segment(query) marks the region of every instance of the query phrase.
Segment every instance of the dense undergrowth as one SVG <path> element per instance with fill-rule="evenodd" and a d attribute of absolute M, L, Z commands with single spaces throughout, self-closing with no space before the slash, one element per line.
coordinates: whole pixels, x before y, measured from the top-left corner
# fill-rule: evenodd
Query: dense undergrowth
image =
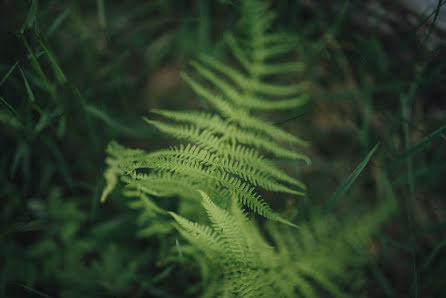
<path fill-rule="evenodd" d="M 390 41 L 381 35 L 379 21 L 361 30 L 351 24 L 352 5 L 348 2 L 306 4 L 302 1 L 274 1 L 267 9 L 262 1 L 122 1 L 3 1 L 0 5 L 0 133 L 0 199 L 0 297 L 195 297 L 201 295 L 264 296 L 441 297 L 444 291 L 446 206 L 444 200 L 446 165 L 446 102 L 443 85 L 446 60 L 440 44 L 429 48 L 436 13 L 420 17 L 413 29 Z M 283 55 L 263 64 L 259 35 L 277 40 L 269 50 Z M 196 143 L 195 147 L 174 143 L 165 133 Z M 103 173 L 112 187 L 105 188 L 109 198 L 101 206 L 99 200 L 106 184 Z M 160 115 L 175 122 L 158 121 Z M 103 162 L 108 153 L 108 167 Z"/>

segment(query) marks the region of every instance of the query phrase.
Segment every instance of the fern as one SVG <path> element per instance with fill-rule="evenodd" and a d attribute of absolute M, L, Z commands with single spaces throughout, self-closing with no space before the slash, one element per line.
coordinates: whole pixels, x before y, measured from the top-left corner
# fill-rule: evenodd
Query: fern
<path fill-rule="evenodd" d="M 215 205 L 205 193 L 201 192 L 203 206 L 207 213 L 211 223 L 211 227 L 194 223 L 174 213 L 170 213 L 177 223 L 179 232 L 197 249 L 206 255 L 208 270 L 213 272 L 213 278 L 208 280 L 205 286 L 204 297 L 318 297 L 321 289 L 334 297 L 348 297 L 342 287 L 341 281 L 348 282 L 353 276 L 354 268 L 367 261 L 367 255 L 364 251 L 372 234 L 394 209 L 394 201 L 386 202 L 366 216 L 358 220 L 341 223 L 332 217 L 322 216 L 311 221 L 311 225 L 303 225 L 299 231 L 286 229 L 282 226 L 278 228 L 276 224 L 271 224 L 267 227 L 277 247 L 271 247 L 261 236 L 258 229 L 253 222 L 247 220 L 237 203 L 233 203 L 231 213 Z"/>
<path fill-rule="evenodd" d="M 367 261 L 367 255 L 364 251 L 371 236 L 394 208 L 392 203 L 385 203 L 369 215 L 355 222 L 340 222 L 331 216 L 323 215 L 303 225 L 299 231 L 272 223 L 267 224 L 274 248 L 264 239 L 259 228 L 248 219 L 242 208 L 244 206 L 265 217 L 292 226 L 296 225 L 276 214 L 257 192 L 257 188 L 294 195 L 304 195 L 305 185 L 274 165 L 273 158 L 284 158 L 311 163 L 306 155 L 287 148 L 284 143 L 306 147 L 308 143 L 257 116 L 258 112 L 298 108 L 308 101 L 306 93 L 308 82 L 286 85 L 281 82 L 287 73 L 302 70 L 303 64 L 294 62 L 282 62 L 295 47 L 297 40 L 285 34 L 269 33 L 275 16 L 270 12 L 266 1 L 245 0 L 241 2 L 242 17 L 238 24 L 239 33 L 228 33 L 224 38 L 238 66 L 231 66 L 204 54 L 190 64 L 196 75 L 182 73 L 182 77 L 195 93 L 212 107 L 214 111 L 172 111 L 155 109 L 151 112 L 169 121 L 161 121 L 145 117 L 145 121 L 163 133 L 187 142 L 180 145 L 148 153 L 142 150 L 126 148 L 114 142 L 109 143 L 106 176 L 107 184 L 102 195 L 102 202 L 116 185 L 119 177 L 126 185 L 126 194 L 141 198 L 131 202 L 131 208 L 142 209 L 139 224 L 152 223 L 141 231 L 140 236 L 166 236 L 173 227 L 166 225 L 165 218 L 156 217 L 166 212 L 161 204 L 154 203 L 153 197 L 182 197 L 176 212 L 168 211 L 175 221 L 174 226 L 191 245 L 182 246 L 180 251 L 177 241 L 178 259 L 183 263 L 183 254 L 194 259 L 200 268 L 205 297 L 317 297 L 321 294 L 348 298 L 344 286 L 350 281 L 357 266 Z M 195 205 L 200 198 L 210 225 L 202 225 L 203 219 L 191 220 L 184 210 L 194 206 L 194 217 L 199 216 Z"/>
<path fill-rule="evenodd" d="M 212 196 L 220 206 L 229 206 L 229 202 L 234 198 L 257 213 L 271 219 L 291 224 L 274 212 L 257 193 L 256 187 L 271 191 L 286 193 L 293 195 L 303 195 L 305 185 L 276 167 L 273 162 L 266 154 L 276 157 L 304 161 L 310 165 L 310 159 L 305 155 L 282 146 L 283 142 L 304 146 L 308 143 L 255 115 L 257 111 L 295 108 L 307 103 L 308 97 L 305 93 L 307 82 L 297 84 L 285 85 L 273 82 L 272 77 L 302 69 L 302 63 L 278 63 L 272 58 L 289 53 L 294 49 L 296 39 L 283 34 L 275 34 L 269 32 L 274 17 L 268 10 L 268 5 L 264 2 L 252 1 L 242 1 L 242 17 L 239 24 L 241 34 L 239 39 L 235 34 L 227 34 L 225 39 L 232 54 L 241 66 L 241 70 L 223 63 L 208 55 L 203 55 L 191 64 L 197 75 L 197 80 L 184 72 L 182 76 L 196 94 L 207 101 L 214 109 L 216 113 L 210 112 L 153 110 L 152 112 L 172 121 L 170 123 L 144 118 L 147 122 L 162 132 L 190 143 L 149 153 L 136 149 L 126 148 L 112 142 L 107 149 L 109 156 L 106 161 L 108 165 L 105 175 L 107 183 L 101 198 L 102 202 L 115 186 L 119 177 L 132 189 L 149 197 L 167 197 L 200 198 L 196 189 L 201 189 Z"/>

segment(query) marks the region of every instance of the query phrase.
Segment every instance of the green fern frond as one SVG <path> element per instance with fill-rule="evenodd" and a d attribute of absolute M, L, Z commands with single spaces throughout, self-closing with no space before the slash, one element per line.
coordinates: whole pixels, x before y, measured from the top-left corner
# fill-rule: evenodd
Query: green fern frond
<path fill-rule="evenodd" d="M 173 111 L 165 110 L 155 109 L 150 111 L 169 119 L 180 122 L 184 122 L 192 124 L 202 129 L 208 128 L 210 130 L 216 133 L 224 134 L 230 125 L 230 123 L 226 122 L 220 117 L 216 114 L 206 113 L 208 112 L 184 111 Z"/>
<path fill-rule="evenodd" d="M 214 94 L 214 93 L 198 83 L 187 75 L 186 74 L 182 74 L 183 79 L 187 82 L 196 93 L 205 99 L 211 104 L 224 116 L 228 118 L 231 122 L 235 122 L 243 128 L 255 130 L 265 134 L 271 138 L 276 138 L 283 141 L 287 141 L 295 144 L 304 146 L 308 145 L 306 142 L 298 138 L 267 122 L 266 121 L 255 116 L 242 109 L 238 108 L 223 100 L 221 96 Z M 306 159 L 307 164 L 310 164 L 309 159 Z"/>
<path fill-rule="evenodd" d="M 172 212 L 168 212 L 176 221 L 179 225 L 181 229 L 178 229 L 182 235 L 197 247 L 206 247 L 205 253 L 211 257 L 220 257 L 219 253 L 221 246 L 221 241 L 217 233 L 216 233 L 209 227 L 192 222 Z"/>
<path fill-rule="evenodd" d="M 236 263 L 243 262 L 248 260 L 244 253 L 246 251 L 245 244 L 240 238 L 239 235 L 242 229 L 237 221 L 234 221 L 230 214 L 226 211 L 216 206 L 204 192 L 200 191 L 202 198 L 202 204 L 209 218 L 212 223 L 212 227 L 214 231 L 218 231 L 221 236 L 222 243 L 225 247 L 227 254 L 226 258 L 231 257 Z"/>
<path fill-rule="evenodd" d="M 239 88 L 247 93 L 258 93 L 267 96 L 282 97 L 291 96 L 295 96 L 303 91 L 307 88 L 309 83 L 305 81 L 297 84 L 289 85 L 281 85 L 269 83 L 260 80 L 256 77 L 250 77 L 231 67 L 226 65 L 211 57 L 206 55 L 203 55 L 199 58 L 210 67 L 211 67 L 230 78 L 237 86 Z M 242 95 L 235 97 L 235 93 L 227 93 L 230 89 L 229 85 L 223 85 L 221 80 L 217 78 L 217 76 L 197 63 L 192 63 L 192 64 L 202 76 L 211 82 L 223 92 L 230 100 L 239 105 L 243 105 L 242 100 L 246 98 Z M 308 99 L 304 96 L 291 99 L 288 99 L 296 101 L 296 105 L 294 107 L 302 105 Z M 257 69 L 262 69 L 268 67 L 268 65 L 252 65 Z M 277 103 L 280 107 L 282 101 L 272 101 L 272 103 Z M 254 105 L 253 105 L 251 109 L 263 109 Z M 282 66 L 288 64 L 282 64 Z"/>
<path fill-rule="evenodd" d="M 141 217 L 146 218 L 148 218 L 156 216 L 157 214 L 161 214 L 165 213 L 164 209 L 163 209 L 156 204 L 150 197 L 141 192 L 133 190 L 128 190 L 124 192 L 124 195 L 130 197 L 138 197 L 138 199 L 130 202 L 129 207 L 133 209 L 144 210 L 144 212 L 142 212 Z"/>
<path fill-rule="evenodd" d="M 160 170 L 173 171 L 180 165 L 185 165 L 186 167 L 191 164 L 195 164 L 201 167 L 210 167 L 216 170 L 223 172 L 231 173 L 253 184 L 253 186 L 258 186 L 267 190 L 301 195 L 301 193 L 285 186 L 279 183 L 266 171 L 253 167 L 249 164 L 240 162 L 234 159 L 228 159 L 220 157 L 216 154 L 210 152 L 197 146 L 189 144 L 185 146 L 182 145 L 178 148 L 175 147 L 150 153 L 144 159 L 135 161 L 128 164 L 125 168 L 128 172 L 138 169 L 148 168 Z M 304 187 L 303 183 L 298 185 Z"/>
<path fill-rule="evenodd" d="M 233 34 L 227 33 L 224 37 L 232 53 L 239 63 L 244 67 L 245 71 L 255 76 L 261 77 L 268 75 L 272 75 L 291 72 L 302 72 L 305 68 L 305 64 L 298 62 L 276 63 L 271 63 L 265 64 L 264 60 L 266 60 L 277 55 L 284 54 L 295 49 L 298 39 L 285 33 L 265 33 L 259 41 L 260 45 L 256 43 L 260 48 L 254 47 L 250 47 L 246 42 L 244 46 L 250 48 L 250 52 L 256 52 L 252 56 L 258 58 L 253 61 L 249 58 L 247 51 L 243 49 L 239 41 L 235 38 Z M 267 50 L 264 49 L 265 46 L 269 46 Z"/>
<path fill-rule="evenodd" d="M 210 129 L 201 130 L 196 126 L 182 126 L 163 123 L 158 121 L 150 120 L 146 119 L 147 122 L 153 125 L 163 132 L 174 136 L 178 138 L 188 140 L 199 145 L 213 153 L 217 152 L 224 157 L 229 157 L 248 164 L 252 167 L 269 174 L 274 178 L 288 182 L 298 186 L 304 189 L 304 185 L 298 181 L 288 176 L 273 166 L 271 162 L 263 158 L 255 151 L 247 147 L 239 146 L 224 146 L 221 137 L 216 137 Z M 310 159 L 300 154 L 286 151 L 282 154 L 288 154 L 295 158 L 303 158 L 308 164 Z M 267 189 L 273 190 L 286 189 L 282 187 L 274 187 L 271 181 L 270 186 L 264 187 Z M 253 142 L 263 142 L 260 140 L 253 140 Z"/>
<path fill-rule="evenodd" d="M 209 130 L 200 130 L 198 127 L 190 125 L 177 125 L 167 124 L 159 121 L 151 120 L 144 118 L 146 122 L 154 126 L 162 132 L 173 136 L 179 139 L 184 139 L 192 142 L 204 147 L 206 149 L 212 151 L 216 151 L 222 145 L 221 137 L 216 136 Z"/>
<path fill-rule="evenodd" d="M 385 202 L 369 214 L 361 218 L 341 223 L 331 216 L 323 215 L 316 217 L 307 225 L 302 225 L 298 231 L 279 227 L 273 223 L 267 225 L 277 249 L 272 249 L 262 237 L 255 225 L 248 220 L 238 205 L 234 202 L 230 212 L 218 207 L 204 191 L 200 191 L 202 198 L 202 203 L 211 223 L 211 228 L 188 222 L 186 227 L 184 223 L 185 219 L 177 220 L 178 215 L 172 214 L 179 224 L 178 230 L 194 245 L 207 256 L 212 255 L 207 260 L 215 277 L 208 280 L 210 284 L 204 287 L 212 290 L 214 297 L 321 297 L 323 292 L 335 297 L 351 297 L 343 290 L 343 283 L 347 283 L 356 276 L 345 274 L 368 261 L 368 257 L 365 249 L 373 234 L 395 209 L 395 202 Z M 207 243 L 203 241 L 202 230 L 214 238 Z M 205 294 L 210 295 L 208 290 Z"/>
<path fill-rule="evenodd" d="M 109 162 L 109 166 L 108 167 L 105 171 L 104 173 L 104 177 L 106 181 L 106 185 L 103 190 L 100 199 L 101 202 L 105 202 L 106 199 L 108 195 L 112 192 L 116 185 L 118 181 L 118 175 L 119 177 L 122 173 L 122 172 L 116 165 Z"/>
<path fill-rule="evenodd" d="M 273 142 L 271 138 L 262 134 L 251 132 L 250 130 L 242 129 L 225 121 L 218 116 L 206 113 L 183 112 L 179 112 L 156 110 L 155 112 L 173 120 L 191 123 L 196 127 L 202 129 L 206 129 L 214 133 L 220 134 L 224 135 L 226 139 L 234 140 L 239 143 L 256 147 L 271 153 L 277 156 L 296 160 L 303 159 L 308 163 L 309 161 L 308 157 L 304 155 L 291 150 L 286 149 L 276 143 Z M 183 136 L 182 131 L 174 134 L 174 128 L 170 128 L 169 133 L 179 138 Z M 167 133 L 167 129 L 157 123 L 152 121 L 151 123 L 162 129 Z"/>
<path fill-rule="evenodd" d="M 247 14 L 240 20 L 240 24 L 245 24 L 240 34 L 248 37 L 245 42 L 240 42 L 236 34 L 227 34 L 226 41 L 234 56 L 242 65 L 243 71 L 225 64 L 210 56 L 203 55 L 196 61 L 190 63 L 198 78 L 192 78 L 186 74 L 181 75 L 196 94 L 210 103 L 217 113 L 203 112 L 154 110 L 153 112 L 174 122 L 167 123 L 151 119 L 143 119 L 163 133 L 194 144 L 147 153 L 137 149 L 128 149 L 113 143 L 107 148 L 110 156 L 107 162 L 110 168 L 106 172 L 108 184 L 102 196 L 103 200 L 116 183 L 119 175 L 129 188 L 151 196 L 192 198 L 197 197 L 196 189 L 201 189 L 212 195 L 220 206 L 228 206 L 232 198 L 264 217 L 293 225 L 273 211 L 257 193 L 256 186 L 270 191 L 286 193 L 292 195 L 302 195 L 305 185 L 276 167 L 272 161 L 266 158 L 263 154 L 310 163 L 309 157 L 284 146 L 284 142 L 306 147 L 306 142 L 257 116 L 252 112 L 259 111 L 297 108 L 306 103 L 308 98 L 304 91 L 308 82 L 285 84 L 263 78 L 272 74 L 284 74 L 303 69 L 301 62 L 284 62 L 266 61 L 272 56 L 288 49 L 295 39 L 285 35 L 278 35 L 268 32 L 275 14 L 266 10 L 267 3 L 252 5 L 243 0 L 242 11 Z"/>
<path fill-rule="evenodd" d="M 168 173 L 154 173 L 150 175 L 131 173 L 131 176 L 122 176 L 122 181 L 127 183 L 128 188 L 137 190 L 147 194 L 159 197 L 173 197 L 178 195 L 183 198 L 196 198 L 198 194 L 195 189 L 201 185 L 194 184 L 196 183 L 187 177 L 176 174 Z"/>

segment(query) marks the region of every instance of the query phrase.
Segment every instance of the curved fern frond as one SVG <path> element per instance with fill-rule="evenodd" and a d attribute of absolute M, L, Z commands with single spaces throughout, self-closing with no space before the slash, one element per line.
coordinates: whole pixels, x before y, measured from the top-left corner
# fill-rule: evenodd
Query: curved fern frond
<path fill-rule="evenodd" d="M 242 65 L 241 69 L 228 65 L 208 55 L 202 55 L 190 65 L 196 74 L 195 79 L 183 73 L 182 76 L 196 94 L 208 102 L 217 113 L 203 112 L 154 110 L 154 113 L 169 119 L 172 123 L 163 122 L 153 119 L 143 118 L 148 123 L 164 133 L 191 143 L 187 145 L 149 153 L 140 150 L 124 148 L 112 142 L 108 151 L 111 157 L 106 175 L 108 183 L 102 197 L 104 199 L 116 183 L 118 175 L 131 188 L 152 196 L 163 197 L 177 196 L 191 198 L 197 197 L 196 189 L 201 189 L 214 196 L 220 207 L 227 206 L 232 198 L 264 217 L 293 225 L 272 210 L 269 206 L 257 193 L 257 187 L 276 192 L 281 192 L 293 195 L 302 195 L 305 185 L 275 166 L 272 160 L 268 159 L 264 155 L 310 163 L 309 157 L 288 147 L 284 143 L 306 146 L 306 142 L 254 114 L 257 111 L 289 109 L 298 108 L 307 102 L 306 88 L 307 82 L 285 84 L 267 77 L 274 74 L 285 74 L 295 71 L 301 71 L 303 67 L 300 62 L 272 61 L 272 57 L 288 50 L 295 39 L 288 36 L 270 33 L 269 28 L 275 15 L 265 10 L 266 3 L 252 5 L 242 0 L 242 11 L 250 15 L 242 17 L 239 24 L 247 24 L 240 33 L 228 34 L 225 39 L 233 55 Z M 237 38 L 237 34 L 241 34 L 245 38 Z"/>
<path fill-rule="evenodd" d="M 182 74 L 183 79 L 187 82 L 196 93 L 205 99 L 217 109 L 220 113 L 231 121 L 236 123 L 243 128 L 256 130 L 265 134 L 272 138 L 276 138 L 280 140 L 287 141 L 299 145 L 308 145 L 307 142 L 300 139 L 282 130 L 270 123 L 253 115 L 249 114 L 246 110 L 238 109 L 230 103 L 223 100 L 221 96 L 214 94 L 209 90 L 195 81 L 186 74 Z"/>
<path fill-rule="evenodd" d="M 236 160 L 222 158 L 217 155 L 197 146 L 189 144 L 185 146 L 181 145 L 179 148 L 175 147 L 150 153 L 143 159 L 131 161 L 126 165 L 121 166 L 128 172 L 138 169 L 142 169 L 147 168 L 159 170 L 174 171 L 178 166 L 183 165 L 187 166 L 191 163 L 195 163 L 202 167 L 211 167 L 217 170 L 234 174 L 243 179 L 248 181 L 254 185 L 272 191 L 284 192 L 292 194 L 298 194 L 298 192 L 279 183 L 266 171 L 253 167 L 248 164 L 240 162 Z"/>
<path fill-rule="evenodd" d="M 201 242 L 202 234 L 195 232 L 196 226 L 189 222 L 185 229 L 180 224 L 179 231 L 207 256 L 212 252 L 212 257 L 208 257 L 207 262 L 213 269 L 214 279 L 209 279 L 204 288 L 212 289 L 214 297 L 326 297 L 351 297 L 344 291 L 344 284 L 357 276 L 348 276 L 345 272 L 351 271 L 368 260 L 365 246 L 373 234 L 395 209 L 394 202 L 385 202 L 365 217 L 342 223 L 332 217 L 325 215 L 316 218 L 306 225 L 302 225 L 299 231 L 281 228 L 272 223 L 268 226 L 277 249 L 272 249 L 258 231 L 257 227 L 247 219 L 238 205 L 233 204 L 230 212 L 217 206 L 206 193 L 199 191 L 202 197 L 202 204 L 212 224 L 206 234 L 212 234 L 214 239 L 208 243 Z M 215 247 L 216 238 L 220 245 Z M 206 230 L 201 225 L 199 231 Z M 194 231 L 198 236 L 194 239 Z"/>

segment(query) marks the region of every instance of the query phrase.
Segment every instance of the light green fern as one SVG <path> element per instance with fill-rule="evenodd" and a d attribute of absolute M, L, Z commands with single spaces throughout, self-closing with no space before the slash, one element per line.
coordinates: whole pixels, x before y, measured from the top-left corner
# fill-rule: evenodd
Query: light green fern
<path fill-rule="evenodd" d="M 146 121 L 164 133 L 189 142 L 188 144 L 148 153 L 141 150 L 125 148 L 112 142 L 107 149 L 109 156 L 107 160 L 108 168 L 105 173 L 107 184 L 101 199 L 103 201 L 116 184 L 119 176 L 131 188 L 140 194 L 144 194 L 149 201 L 153 197 L 168 197 L 199 198 L 196 189 L 201 189 L 212 196 L 220 206 L 230 206 L 230 201 L 234 198 L 257 213 L 270 219 L 290 223 L 271 210 L 256 191 L 257 186 L 270 191 L 287 193 L 293 195 L 302 195 L 305 189 L 305 185 L 275 166 L 272 160 L 264 155 L 310 162 L 308 157 L 287 147 L 282 143 L 287 143 L 306 146 L 306 142 L 254 114 L 258 111 L 295 108 L 307 103 L 308 97 L 304 91 L 308 83 L 286 85 L 274 82 L 275 76 L 302 70 L 302 64 L 294 62 L 275 62 L 274 58 L 288 53 L 294 50 L 296 39 L 285 34 L 277 34 L 269 32 L 274 16 L 268 10 L 267 2 L 259 1 L 242 1 L 242 17 L 239 23 L 240 31 L 239 35 L 227 34 L 225 38 L 231 52 L 243 69 L 230 66 L 207 55 L 200 56 L 198 60 L 191 63 L 197 74 L 196 79 L 183 72 L 182 77 L 196 93 L 213 107 L 216 113 L 200 111 L 179 111 L 153 110 L 152 112 L 170 120 L 170 123 L 145 118 Z"/>
<path fill-rule="evenodd" d="M 371 236 L 394 209 L 394 201 L 386 202 L 363 218 L 342 223 L 329 216 L 316 217 L 309 225 L 302 225 L 299 230 L 291 229 L 271 223 L 268 228 L 273 239 L 275 247 L 271 247 L 262 237 L 253 222 L 248 220 L 236 202 L 229 212 L 215 205 L 206 193 L 202 192 L 202 204 L 207 213 L 211 223 L 210 227 L 190 221 L 174 213 L 170 213 L 177 223 L 179 232 L 198 250 L 205 256 L 205 272 L 211 272 L 204 284 L 204 297 L 321 297 L 323 292 L 335 297 L 350 297 L 343 289 L 347 282 L 351 281 L 356 273 L 354 269 L 368 260 L 366 249 Z M 193 257 L 196 252 L 190 250 Z"/>
<path fill-rule="evenodd" d="M 177 146 L 148 153 L 142 150 L 126 148 L 114 142 L 109 144 L 105 176 L 107 183 L 102 195 L 103 202 L 121 178 L 126 185 L 126 194 L 141 198 L 131 203 L 131 208 L 142 209 L 139 223 L 152 222 L 138 234 L 147 237 L 155 235 L 166 238 L 173 226 L 166 223 L 166 217 L 156 217 L 167 212 L 175 219 L 175 227 L 191 245 L 176 245 L 180 260 L 184 255 L 195 261 L 201 270 L 204 297 L 318 297 L 322 296 L 347 297 L 345 289 L 357 267 L 367 260 L 365 248 L 372 234 L 387 217 L 393 206 L 386 203 L 367 216 L 356 221 L 342 223 L 328 215 L 317 217 L 308 224 L 302 224 L 299 230 L 269 222 L 267 228 L 272 239 L 272 247 L 263 237 L 259 228 L 248 219 L 242 208 L 244 206 L 267 218 L 295 226 L 272 210 L 257 193 L 257 188 L 294 195 L 302 195 L 306 186 L 274 165 L 273 158 L 283 158 L 311 162 L 306 155 L 290 149 L 286 144 L 308 146 L 306 142 L 261 118 L 257 113 L 265 111 L 298 108 L 309 100 L 305 92 L 309 82 L 283 84 L 285 74 L 302 70 L 303 66 L 300 62 L 282 62 L 294 50 L 297 40 L 287 34 L 269 32 L 275 15 L 268 10 L 268 1 L 245 0 L 240 2 L 242 17 L 238 24 L 239 31 L 225 35 L 225 40 L 238 65 L 230 65 L 204 54 L 191 64 L 196 75 L 182 74 L 184 79 L 195 93 L 212 107 L 214 112 L 204 111 L 183 111 L 151 110 L 155 114 L 164 118 L 169 122 L 145 118 L 148 123 L 164 133 L 188 142 Z M 178 197 L 182 199 L 176 209 L 162 207 L 163 201 L 156 203 L 154 197 Z M 209 219 L 191 221 L 192 217 L 199 217 L 198 203 L 200 199 Z M 202 225 L 207 220 L 211 225 Z"/>

